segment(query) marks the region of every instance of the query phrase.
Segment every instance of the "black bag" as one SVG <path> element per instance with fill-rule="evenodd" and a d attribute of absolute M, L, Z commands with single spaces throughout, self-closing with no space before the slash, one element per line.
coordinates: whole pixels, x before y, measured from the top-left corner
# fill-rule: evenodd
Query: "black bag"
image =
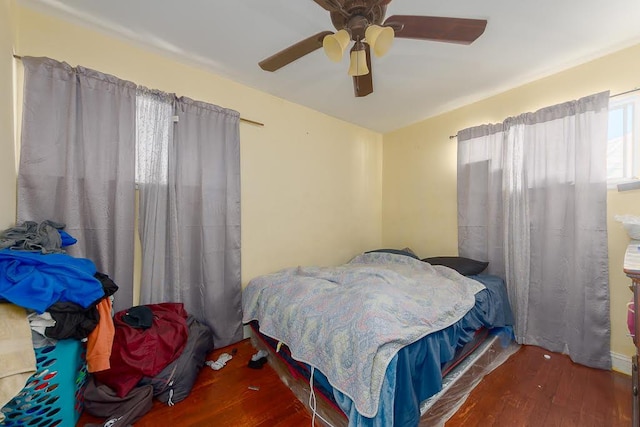
<path fill-rule="evenodd" d="M 84 399 L 83 403 L 84 410 L 92 415 L 102 418 L 109 418 L 102 423 L 98 424 L 84 424 L 85 426 L 94 427 L 101 427 L 105 426 L 116 427 L 123 427 L 130 426 L 148 412 L 152 407 L 153 390 L 151 386 L 137 387 L 133 389 L 124 397 L 119 397 L 116 392 L 106 385 L 97 383 L 91 376 L 83 393 Z"/>
<path fill-rule="evenodd" d="M 193 316 L 189 315 L 187 319 L 188 333 L 187 343 L 182 353 L 178 358 L 168 365 L 155 377 L 144 377 L 138 385 L 152 384 L 154 397 L 170 406 L 185 399 L 190 392 L 200 370 L 204 365 L 207 354 L 214 349 L 213 334 L 208 326 L 196 320 Z"/>

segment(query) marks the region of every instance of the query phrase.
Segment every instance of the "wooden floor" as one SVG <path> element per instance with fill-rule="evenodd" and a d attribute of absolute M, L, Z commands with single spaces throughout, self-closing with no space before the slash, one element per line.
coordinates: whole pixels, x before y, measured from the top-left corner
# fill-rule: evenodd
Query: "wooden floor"
<path fill-rule="evenodd" d="M 618 373 L 591 369 L 572 363 L 568 357 L 530 346 L 524 346 L 506 362 L 482 381 L 471 394 L 464 406 L 449 420 L 445 427 L 476 426 L 516 427 L 520 426 L 543 427 L 557 426 L 562 427 L 610 427 L 631 425 L 631 378 Z M 220 353 L 237 349 L 236 355 L 219 371 L 203 368 L 189 397 L 171 408 L 156 401 L 152 410 L 135 423 L 136 427 L 170 426 L 175 427 L 198 426 L 267 427 L 275 426 L 286 427 L 311 426 L 311 418 L 304 407 L 281 381 L 268 364 L 259 370 L 247 368 L 247 363 L 255 352 L 249 341 L 245 341 L 227 348 L 214 351 L 207 359 L 215 360 Z M 101 421 L 84 413 L 77 425 Z M 260 388 L 253 391 L 250 387 Z"/>
<path fill-rule="evenodd" d="M 445 426 L 486 427 L 492 426 L 571 427 L 602 427 L 631 426 L 631 377 L 619 373 L 594 369 L 573 363 L 568 356 L 552 353 L 538 347 L 523 346 L 519 351 L 482 381 L 474 390 L 465 404 L 449 421 Z"/>

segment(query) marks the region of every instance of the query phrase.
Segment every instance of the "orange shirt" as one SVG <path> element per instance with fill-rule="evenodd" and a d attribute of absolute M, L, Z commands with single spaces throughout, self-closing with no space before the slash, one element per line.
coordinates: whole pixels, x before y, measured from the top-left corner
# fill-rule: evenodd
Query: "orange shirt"
<path fill-rule="evenodd" d="M 88 372 L 96 372 L 106 370 L 110 368 L 110 358 L 115 330 L 113 320 L 111 316 L 112 306 L 111 298 L 107 297 L 101 300 L 96 306 L 100 316 L 99 322 L 95 329 L 91 332 L 87 338 L 87 352 L 86 359 Z"/>

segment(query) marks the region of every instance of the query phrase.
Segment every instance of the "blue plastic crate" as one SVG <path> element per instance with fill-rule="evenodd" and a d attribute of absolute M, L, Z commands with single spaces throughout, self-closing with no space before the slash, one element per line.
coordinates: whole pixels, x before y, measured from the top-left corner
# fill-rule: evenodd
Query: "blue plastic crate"
<path fill-rule="evenodd" d="M 3 427 L 24 426 L 35 427 L 75 427 L 83 408 L 83 393 L 87 377 L 84 344 L 77 340 L 59 340 L 56 345 L 35 349 L 36 361 L 36 373 L 30 377 L 22 391 L 1 409 L 6 418 L 2 424 Z"/>

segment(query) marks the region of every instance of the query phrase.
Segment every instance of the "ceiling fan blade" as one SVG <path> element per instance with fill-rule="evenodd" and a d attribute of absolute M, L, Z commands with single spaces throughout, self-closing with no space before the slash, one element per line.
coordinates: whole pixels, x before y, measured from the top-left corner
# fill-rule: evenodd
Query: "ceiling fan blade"
<path fill-rule="evenodd" d="M 259 62 L 259 66 L 266 71 L 275 71 L 304 56 L 322 47 L 324 37 L 334 33 L 330 31 L 324 31 L 305 39 Z"/>
<path fill-rule="evenodd" d="M 342 7 L 339 2 L 338 2 L 334 0 L 312 0 L 319 5 L 324 9 L 328 11 L 333 11 L 339 9 L 343 8 Z"/>
<path fill-rule="evenodd" d="M 367 43 L 363 43 L 365 46 L 367 65 L 369 72 L 368 74 L 360 76 L 353 76 L 354 93 L 356 97 L 363 97 L 368 95 L 373 92 L 372 70 L 371 61 L 370 48 Z"/>
<path fill-rule="evenodd" d="M 456 18 L 424 16 L 400 15 L 395 15 L 387 18 L 383 25 L 393 27 L 395 32 L 395 37 L 437 41 L 462 44 L 470 44 L 483 34 L 487 24 L 487 20 Z"/>

